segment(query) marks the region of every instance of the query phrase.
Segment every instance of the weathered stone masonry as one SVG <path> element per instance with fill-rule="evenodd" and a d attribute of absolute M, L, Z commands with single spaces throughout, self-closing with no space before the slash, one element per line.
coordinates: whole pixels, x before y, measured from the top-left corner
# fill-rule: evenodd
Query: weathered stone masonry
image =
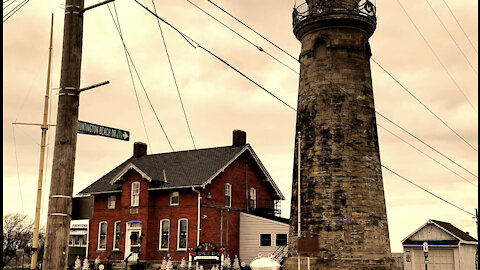
<path fill-rule="evenodd" d="M 302 134 L 301 154 L 301 232 L 308 232 L 318 237 L 320 251 L 311 257 L 311 269 L 391 269 L 391 257 L 378 143 L 369 59 L 371 55 L 368 39 L 375 29 L 375 20 L 357 13 L 331 9 L 327 12 L 316 14 L 311 11 L 308 18 L 294 25 L 294 33 L 301 42 L 302 47 L 299 59 L 301 63 L 297 119 L 297 131 Z M 296 140 L 293 176 L 290 233 L 291 242 L 289 248 L 292 255 L 285 263 L 284 269 L 297 269 L 296 247 L 297 231 L 297 156 L 298 146 Z M 357 5 L 358 1 L 343 0 L 343 8 Z M 310 11 L 318 7 L 320 1 L 307 1 Z M 302 269 L 306 269 L 306 261 L 302 260 Z"/>

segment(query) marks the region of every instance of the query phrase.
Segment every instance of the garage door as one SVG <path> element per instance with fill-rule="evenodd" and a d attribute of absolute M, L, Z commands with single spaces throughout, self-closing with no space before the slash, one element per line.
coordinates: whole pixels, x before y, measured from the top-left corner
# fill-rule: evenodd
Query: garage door
<path fill-rule="evenodd" d="M 453 249 L 435 249 L 429 248 L 429 256 L 428 258 L 429 262 L 428 266 L 428 270 L 454 270 L 455 268 L 454 266 Z M 422 250 L 415 250 L 414 252 L 415 270 L 424 270 L 425 268 L 424 259 L 424 255 Z"/>

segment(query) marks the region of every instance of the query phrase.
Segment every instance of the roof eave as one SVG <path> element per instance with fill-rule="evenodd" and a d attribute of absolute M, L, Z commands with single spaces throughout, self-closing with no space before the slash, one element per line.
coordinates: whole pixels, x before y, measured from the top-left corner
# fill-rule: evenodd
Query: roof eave
<path fill-rule="evenodd" d="M 281 200 L 285 200 L 285 198 L 278 187 L 275 183 L 270 175 L 263 165 L 258 157 L 253 150 L 249 144 L 246 144 L 242 150 L 240 151 L 230 160 L 201 185 L 202 188 L 204 188 L 209 184 L 222 172 L 231 164 L 242 154 L 247 150 L 248 150 L 257 163 L 269 182 L 270 183 Z"/>
<path fill-rule="evenodd" d="M 131 162 L 129 162 L 129 163 L 125 165 L 123 169 L 108 182 L 113 185 L 114 184 L 119 180 L 121 179 L 121 177 L 131 169 L 133 169 L 142 176 L 142 177 L 150 182 L 152 181 L 152 178 L 146 174 L 146 173 L 139 169 L 136 165 Z"/>
<path fill-rule="evenodd" d="M 176 189 L 180 189 L 189 188 L 202 187 L 202 185 L 189 185 L 187 186 L 178 186 L 162 187 L 152 188 L 148 188 L 149 191 L 157 190 L 161 190 Z"/>

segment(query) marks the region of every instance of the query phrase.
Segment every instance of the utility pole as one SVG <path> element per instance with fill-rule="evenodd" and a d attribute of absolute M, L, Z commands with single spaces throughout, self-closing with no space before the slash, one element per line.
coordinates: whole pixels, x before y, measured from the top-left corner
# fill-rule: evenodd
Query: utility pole
<path fill-rule="evenodd" d="M 38 254 L 39 227 L 42 190 L 43 174 L 44 166 L 44 162 L 46 143 L 46 135 L 48 128 L 48 111 L 49 99 L 50 85 L 51 63 L 52 54 L 53 32 L 54 15 L 52 12 L 51 27 L 50 42 L 48 63 L 48 67 L 46 88 L 46 92 L 45 96 L 44 105 L 43 121 L 41 127 L 42 132 L 41 137 L 41 148 L 38 180 L 37 189 L 36 209 L 35 216 L 34 226 L 33 243 L 32 248 L 33 252 L 31 260 L 31 269 L 36 269 Z"/>
<path fill-rule="evenodd" d="M 72 199 L 78 120 L 80 79 L 82 48 L 84 0 L 66 0 L 61 75 L 57 116 L 55 142 L 48 212 L 44 262 L 43 269 L 50 270 L 62 270 L 66 268 L 68 241 L 72 209 Z"/>

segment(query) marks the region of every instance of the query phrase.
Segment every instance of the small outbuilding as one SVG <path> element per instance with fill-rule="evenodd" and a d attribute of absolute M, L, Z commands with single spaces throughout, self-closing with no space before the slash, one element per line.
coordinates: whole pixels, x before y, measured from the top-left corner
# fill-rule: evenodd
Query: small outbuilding
<path fill-rule="evenodd" d="M 402 242 L 404 251 L 404 270 L 425 270 L 424 243 L 428 243 L 428 269 L 455 270 L 471 270 L 475 269 L 475 259 L 478 243 L 478 241 L 467 233 L 459 229 L 450 223 L 436 220 L 430 220 L 401 241 Z"/>

